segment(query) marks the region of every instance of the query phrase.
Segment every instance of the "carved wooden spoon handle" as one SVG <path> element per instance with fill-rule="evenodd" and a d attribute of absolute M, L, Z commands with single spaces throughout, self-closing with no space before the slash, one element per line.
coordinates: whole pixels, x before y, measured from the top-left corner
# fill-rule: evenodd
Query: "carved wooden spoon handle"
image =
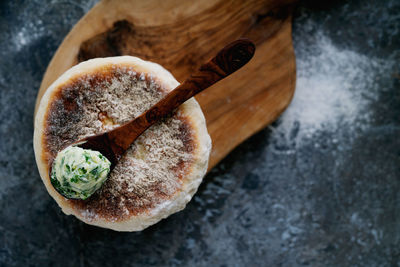
<path fill-rule="evenodd" d="M 119 147 L 113 147 L 114 153 L 118 155 L 124 152 L 137 137 L 144 131 L 153 124 L 170 113 L 184 102 L 215 83 L 231 74 L 246 64 L 252 57 L 255 51 L 255 46 L 249 39 L 240 39 L 231 43 L 218 52 L 216 56 L 200 67 L 198 71 L 194 73 L 180 85 L 173 90 L 147 111 L 132 121 L 108 133 L 108 138 Z"/>

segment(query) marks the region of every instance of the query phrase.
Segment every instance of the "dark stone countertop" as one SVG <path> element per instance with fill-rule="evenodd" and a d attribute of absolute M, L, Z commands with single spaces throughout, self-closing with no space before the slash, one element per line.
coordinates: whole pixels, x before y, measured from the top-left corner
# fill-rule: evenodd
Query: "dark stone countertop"
<path fill-rule="evenodd" d="M 400 2 L 395 0 L 377 1 L 329 1 L 329 5 L 316 1 L 302 1 L 294 16 L 293 35 L 298 67 L 296 94 L 290 107 L 273 125 L 255 135 L 236 149 L 209 174 L 186 209 L 141 232 L 133 233 L 119 233 L 87 225 L 70 216 L 65 216 L 47 193 L 37 171 L 32 149 L 33 113 L 35 99 L 43 73 L 57 47 L 73 25 L 94 5 L 96 1 L 1 1 L 0 7 L 0 266 L 7 266 L 299 266 L 400 266 L 400 44 Z"/>

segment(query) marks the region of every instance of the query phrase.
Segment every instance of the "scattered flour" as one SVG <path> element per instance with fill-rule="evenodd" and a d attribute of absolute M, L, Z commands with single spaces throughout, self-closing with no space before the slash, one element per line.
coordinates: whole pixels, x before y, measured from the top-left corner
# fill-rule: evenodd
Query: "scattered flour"
<path fill-rule="evenodd" d="M 312 45 L 301 43 L 296 45 L 298 49 L 312 49 L 313 53 L 301 53 L 313 56 L 305 58 L 297 57 L 297 82 L 295 95 L 289 107 L 281 117 L 277 126 L 269 126 L 276 137 L 290 139 L 293 131 L 298 131 L 296 136 L 297 140 L 312 137 L 320 131 L 337 132 L 342 126 L 352 130 L 367 128 L 372 119 L 372 112 L 369 105 L 378 100 L 379 92 L 385 89 L 377 87 L 377 80 L 392 74 L 395 63 L 372 58 L 349 50 L 344 50 L 335 46 L 329 38 L 321 32 L 318 32 L 315 37 L 316 42 Z"/>
<path fill-rule="evenodd" d="M 84 3 L 79 4 L 79 8 L 78 10 L 76 1 L 61 1 L 57 2 L 37 0 L 30 0 L 33 2 L 16 12 L 20 21 L 23 26 L 17 25 L 11 25 L 11 43 L 15 52 L 19 52 L 26 47 L 43 37 L 50 34 L 55 31 L 63 31 L 71 27 L 78 21 L 80 17 L 87 13 L 99 0 L 89 0 Z M 61 17 L 50 12 L 51 8 L 58 9 L 64 9 L 67 11 Z M 51 20 L 53 16 L 56 16 L 55 21 L 61 24 L 55 23 L 51 25 L 48 24 L 44 25 L 42 20 L 47 21 Z M 49 9 L 47 10 L 39 7 L 43 5 L 48 5 Z M 35 14 L 37 17 L 33 19 L 32 14 Z"/>
<path fill-rule="evenodd" d="M 14 45 L 16 52 L 18 52 L 22 50 L 25 46 L 30 44 L 39 39 L 45 34 L 45 30 L 43 24 L 41 20 L 38 20 L 34 23 L 30 22 L 30 23 L 22 27 L 18 32 L 13 35 L 12 42 Z"/>

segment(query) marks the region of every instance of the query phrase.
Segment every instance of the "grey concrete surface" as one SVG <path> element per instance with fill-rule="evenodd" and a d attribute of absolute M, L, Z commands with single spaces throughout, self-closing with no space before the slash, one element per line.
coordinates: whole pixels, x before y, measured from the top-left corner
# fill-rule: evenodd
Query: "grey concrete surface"
<path fill-rule="evenodd" d="M 35 1 L 1 1 L 0 8 L 0 266 L 400 266 L 400 2 L 395 0 L 373 1 L 301 1 L 294 18 L 293 35 L 298 68 L 296 93 L 291 105 L 277 121 L 242 144 L 208 174 L 194 198 L 184 210 L 141 232 L 135 233 L 119 233 L 86 225 L 71 216 L 65 216 L 44 188 L 35 165 L 32 144 L 34 103 L 42 76 L 54 52 L 72 26 L 94 5 L 96 1 Z"/>

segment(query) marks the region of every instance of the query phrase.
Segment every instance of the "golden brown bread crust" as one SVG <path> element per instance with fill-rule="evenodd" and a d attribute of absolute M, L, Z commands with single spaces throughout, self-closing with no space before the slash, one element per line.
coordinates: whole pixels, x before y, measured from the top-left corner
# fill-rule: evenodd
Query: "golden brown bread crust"
<path fill-rule="evenodd" d="M 88 223 L 121 231 L 131 231 L 140 230 L 183 208 L 193 195 L 206 171 L 211 144 L 205 125 L 204 117 L 197 102 L 193 99 L 186 102 L 170 117 L 152 126 L 131 146 L 126 155 L 111 173 L 109 178 L 102 188 L 86 201 L 78 200 L 68 200 L 57 193 L 51 185 L 48 174 L 49 164 L 61 148 L 85 136 L 105 131 L 124 123 L 139 115 L 179 84 L 170 73 L 157 64 L 143 61 L 137 58 L 124 56 L 112 58 L 96 59 L 79 64 L 65 73 L 49 87 L 42 99 L 35 120 L 34 147 L 36 159 L 42 179 L 48 191 L 67 214 L 71 214 Z"/>

